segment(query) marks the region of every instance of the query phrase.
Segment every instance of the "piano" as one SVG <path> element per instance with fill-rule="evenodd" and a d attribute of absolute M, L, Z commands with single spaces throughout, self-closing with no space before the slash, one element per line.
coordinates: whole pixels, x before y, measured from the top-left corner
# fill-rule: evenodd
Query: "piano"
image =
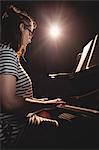
<path fill-rule="evenodd" d="M 58 120 L 60 125 L 60 129 L 58 129 L 56 133 L 58 138 L 56 138 L 57 140 L 57 144 L 56 144 L 58 148 L 99 148 L 99 66 L 98 64 L 92 65 L 90 65 L 91 61 L 92 61 L 96 45 L 97 45 L 98 37 L 98 33 L 83 49 L 83 51 L 77 66 L 74 72 L 72 73 L 63 73 L 49 74 L 46 77 L 41 75 L 38 81 L 39 82 L 35 81 L 35 96 L 38 97 L 48 97 L 49 99 L 57 97 L 63 98 L 66 102 L 66 105 L 60 106 L 58 106 L 54 109 L 48 111 L 50 114 L 51 118 Z M 99 51 L 99 46 L 98 49 Z"/>

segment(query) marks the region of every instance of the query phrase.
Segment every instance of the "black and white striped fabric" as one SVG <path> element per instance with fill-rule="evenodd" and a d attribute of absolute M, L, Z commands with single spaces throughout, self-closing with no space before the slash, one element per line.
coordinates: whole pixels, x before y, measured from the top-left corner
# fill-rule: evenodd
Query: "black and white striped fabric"
<path fill-rule="evenodd" d="M 16 95 L 25 98 L 33 98 L 32 85 L 31 79 L 30 78 L 26 72 L 21 65 L 19 59 L 18 59 L 16 54 L 14 50 L 8 46 L 6 45 L 0 44 L 0 74 L 11 75 L 15 76 L 16 78 Z M 0 141 L 5 144 L 5 143 L 9 143 L 14 141 L 15 143 L 15 140 L 18 135 L 22 130 L 23 126 L 25 126 L 25 122 L 22 123 L 22 120 L 24 120 L 24 117 L 20 119 L 19 115 L 17 118 L 14 114 L 9 114 L 0 112 Z"/>
<path fill-rule="evenodd" d="M 12 75 L 16 76 L 17 79 L 16 84 L 16 95 L 21 96 L 25 98 L 33 98 L 32 83 L 30 78 L 26 72 L 21 65 L 19 60 L 16 55 L 15 51 L 11 48 L 9 48 L 9 46 L 4 45 L 0 45 L 0 74 L 5 74 Z"/>
<path fill-rule="evenodd" d="M 19 116 L 12 114 L 4 113 L 0 113 L 0 138 L 1 148 L 12 147 L 13 145 L 13 147 L 17 145 L 24 134 L 25 131 L 27 126 L 28 121 L 27 121 L 26 117 L 22 115 L 23 116 Z"/>

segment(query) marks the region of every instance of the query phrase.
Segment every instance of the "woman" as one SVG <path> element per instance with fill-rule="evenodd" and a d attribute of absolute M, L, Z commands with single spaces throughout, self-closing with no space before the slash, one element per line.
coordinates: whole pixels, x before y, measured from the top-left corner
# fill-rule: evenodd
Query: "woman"
<path fill-rule="evenodd" d="M 20 63 L 20 59 L 21 55 L 24 59 L 24 53 L 25 55 L 27 45 L 32 42 L 31 41 L 33 36 L 33 33 L 37 26 L 35 21 L 27 14 L 21 11 L 15 7 L 11 5 L 2 16 L 1 21 L 1 34 L 0 55 L 0 95 L 1 111 L 0 116 L 1 120 L 0 131 L 0 138 L 2 142 L 2 145 L 6 145 L 8 142 L 8 146 L 9 145 L 13 143 L 19 139 L 19 137 L 28 123 L 32 121 L 32 123 L 36 124 L 40 124 L 43 121 L 55 122 L 57 126 L 57 121 L 40 117 L 30 112 L 36 111 L 43 108 L 55 106 L 58 104 L 64 104 L 65 102 L 60 99 L 48 100 L 46 98 L 42 99 L 37 99 L 33 97 L 32 84 L 31 79 L 23 68 Z"/>

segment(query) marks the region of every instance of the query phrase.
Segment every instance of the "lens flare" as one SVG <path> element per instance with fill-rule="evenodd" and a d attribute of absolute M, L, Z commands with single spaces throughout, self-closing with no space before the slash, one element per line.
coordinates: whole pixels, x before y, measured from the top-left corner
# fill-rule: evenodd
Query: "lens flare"
<path fill-rule="evenodd" d="M 59 26 L 55 24 L 56 25 L 51 25 L 49 31 L 50 37 L 54 39 L 55 39 L 59 38 L 61 31 L 60 32 L 60 27 Z"/>

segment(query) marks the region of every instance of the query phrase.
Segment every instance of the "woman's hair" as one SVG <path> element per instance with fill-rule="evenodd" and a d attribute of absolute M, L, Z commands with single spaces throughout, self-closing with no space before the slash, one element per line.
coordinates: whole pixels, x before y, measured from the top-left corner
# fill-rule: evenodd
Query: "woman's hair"
<path fill-rule="evenodd" d="M 8 45 L 8 43 L 11 47 L 12 48 L 17 52 L 20 46 L 21 42 L 21 34 L 19 26 L 21 22 L 22 23 L 23 23 L 25 28 L 25 26 L 28 27 L 29 27 L 31 22 L 33 22 L 34 28 L 35 30 L 36 26 L 36 22 L 25 12 L 23 12 L 17 8 L 12 5 L 10 6 L 9 6 L 5 12 L 3 14 L 1 20 L 1 43 L 4 44 Z"/>

